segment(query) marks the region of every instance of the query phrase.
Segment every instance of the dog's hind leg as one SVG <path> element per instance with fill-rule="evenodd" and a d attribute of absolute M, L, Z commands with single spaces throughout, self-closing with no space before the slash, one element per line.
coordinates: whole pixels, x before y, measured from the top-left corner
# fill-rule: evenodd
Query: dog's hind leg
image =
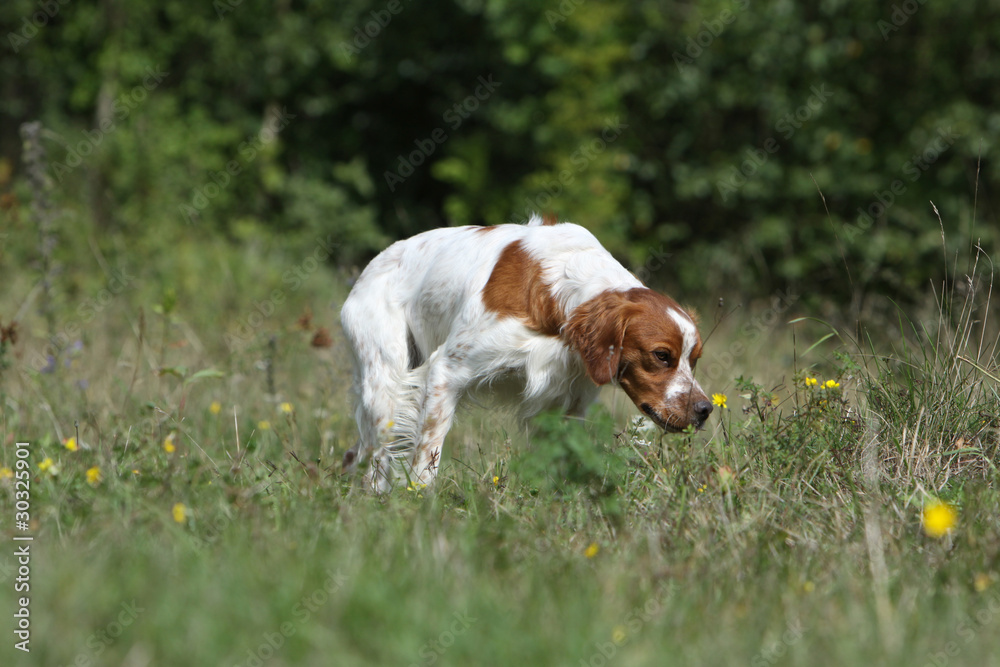
<path fill-rule="evenodd" d="M 381 288 L 374 279 L 363 285 L 357 284 L 341 310 L 342 325 L 353 352 L 354 370 L 355 415 L 359 431 L 359 438 L 355 446 L 344 454 L 344 472 L 356 471 L 366 460 L 370 460 L 365 479 L 369 487 L 376 492 L 383 492 L 392 488 L 394 460 L 412 450 L 412 442 L 406 442 L 404 425 L 396 423 L 416 410 L 409 406 L 413 392 L 407 385 L 410 369 L 411 343 L 401 306 L 392 304 L 388 300 L 367 298 L 365 292 Z"/>

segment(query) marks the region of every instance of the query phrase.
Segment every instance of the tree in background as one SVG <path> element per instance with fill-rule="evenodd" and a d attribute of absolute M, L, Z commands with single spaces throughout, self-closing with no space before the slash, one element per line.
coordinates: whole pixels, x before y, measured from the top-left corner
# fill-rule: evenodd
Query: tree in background
<path fill-rule="evenodd" d="M 265 230 L 286 235 L 336 235 L 340 262 L 359 264 L 392 240 L 443 224 L 487 224 L 524 220 L 531 211 L 550 212 L 590 227 L 615 254 L 638 269 L 648 257 L 669 257 L 669 268 L 651 279 L 673 281 L 690 293 L 765 294 L 789 283 L 860 310 L 868 293 L 904 298 L 941 271 L 941 229 L 930 207 L 934 201 L 953 251 L 998 240 L 990 194 L 1000 175 L 992 155 L 1000 130 L 1000 56 L 990 47 L 1000 36 L 1000 10 L 994 2 L 955 3 L 831 1 L 811 5 L 782 0 L 585 2 L 348 0 L 337 3 L 234 0 L 79 4 L 12 0 L 0 7 L 5 43 L 0 60 L 0 184 L 9 220 L 25 195 L 18 126 L 36 118 L 47 127 L 52 183 L 88 229 L 157 245 L 177 234 L 222 234 L 237 239 Z"/>

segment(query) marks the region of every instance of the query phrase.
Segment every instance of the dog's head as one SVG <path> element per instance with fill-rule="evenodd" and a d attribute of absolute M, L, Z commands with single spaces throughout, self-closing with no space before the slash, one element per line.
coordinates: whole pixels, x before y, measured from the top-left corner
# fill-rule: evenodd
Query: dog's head
<path fill-rule="evenodd" d="M 690 426 L 701 428 L 712 411 L 712 404 L 692 374 L 701 352 L 701 340 L 693 317 L 670 298 L 645 288 L 635 288 L 624 292 L 606 292 L 584 303 L 573 312 L 562 334 L 580 353 L 590 378 L 599 385 L 617 382 L 640 410 L 664 430 L 674 432 L 681 431 Z"/>

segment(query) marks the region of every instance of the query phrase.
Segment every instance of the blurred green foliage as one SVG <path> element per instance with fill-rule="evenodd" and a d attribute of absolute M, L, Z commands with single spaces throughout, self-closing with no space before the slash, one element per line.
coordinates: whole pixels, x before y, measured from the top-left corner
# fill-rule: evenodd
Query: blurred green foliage
<path fill-rule="evenodd" d="M 574 421 L 557 412 L 544 412 L 533 421 L 532 449 L 522 454 L 512 462 L 511 468 L 521 483 L 532 489 L 532 493 L 563 494 L 568 497 L 581 493 L 598 501 L 603 512 L 608 516 L 618 516 L 622 510 L 617 490 L 624 485 L 629 471 L 629 462 L 624 448 L 594 447 L 595 442 L 612 442 L 615 425 L 614 418 L 605 408 L 599 407 L 591 410 L 587 421 Z"/>
<path fill-rule="evenodd" d="M 880 293 L 904 299 L 927 280 L 942 275 L 941 224 L 953 250 L 964 250 L 977 241 L 994 250 L 998 234 L 990 196 L 1000 170 L 992 155 L 1000 137 L 1000 4 L 992 0 L 955 3 L 759 0 L 672 1 L 365 0 L 266 2 L 262 0 L 60 3 L 56 0 L 8 0 L 0 6 L 0 190 L 5 218 L 26 227 L 29 204 L 17 127 L 41 119 L 46 129 L 54 193 L 95 238 L 119 237 L 154 248 L 179 235 L 242 237 L 252 228 L 303 239 L 334 234 L 340 263 L 359 265 L 392 240 L 443 224 L 488 224 L 522 220 L 535 210 L 587 225 L 623 261 L 638 270 L 653 252 L 672 257 L 651 279 L 699 295 L 765 294 L 789 283 L 842 304 Z"/>

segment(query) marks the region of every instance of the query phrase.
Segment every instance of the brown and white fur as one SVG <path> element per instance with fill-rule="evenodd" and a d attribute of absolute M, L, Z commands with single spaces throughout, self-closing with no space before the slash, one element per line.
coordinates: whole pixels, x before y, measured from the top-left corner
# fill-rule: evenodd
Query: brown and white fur
<path fill-rule="evenodd" d="M 600 386 L 611 383 L 621 387 L 642 413 L 668 432 L 703 426 L 713 407 L 692 373 L 703 348 L 693 317 L 673 300 L 647 288 L 611 256 L 588 230 L 570 223 L 550 224 L 536 217 L 527 224 L 435 229 L 393 244 L 368 264 L 342 307 L 341 321 L 354 355 L 354 383 L 359 441 L 344 455 L 344 470 L 351 471 L 370 458 L 366 482 L 374 491 L 387 491 L 401 474 L 417 483 L 430 484 L 440 468 L 442 447 L 460 399 L 470 393 L 493 395 L 519 406 L 523 417 L 554 407 L 579 416 L 596 397 Z"/>

